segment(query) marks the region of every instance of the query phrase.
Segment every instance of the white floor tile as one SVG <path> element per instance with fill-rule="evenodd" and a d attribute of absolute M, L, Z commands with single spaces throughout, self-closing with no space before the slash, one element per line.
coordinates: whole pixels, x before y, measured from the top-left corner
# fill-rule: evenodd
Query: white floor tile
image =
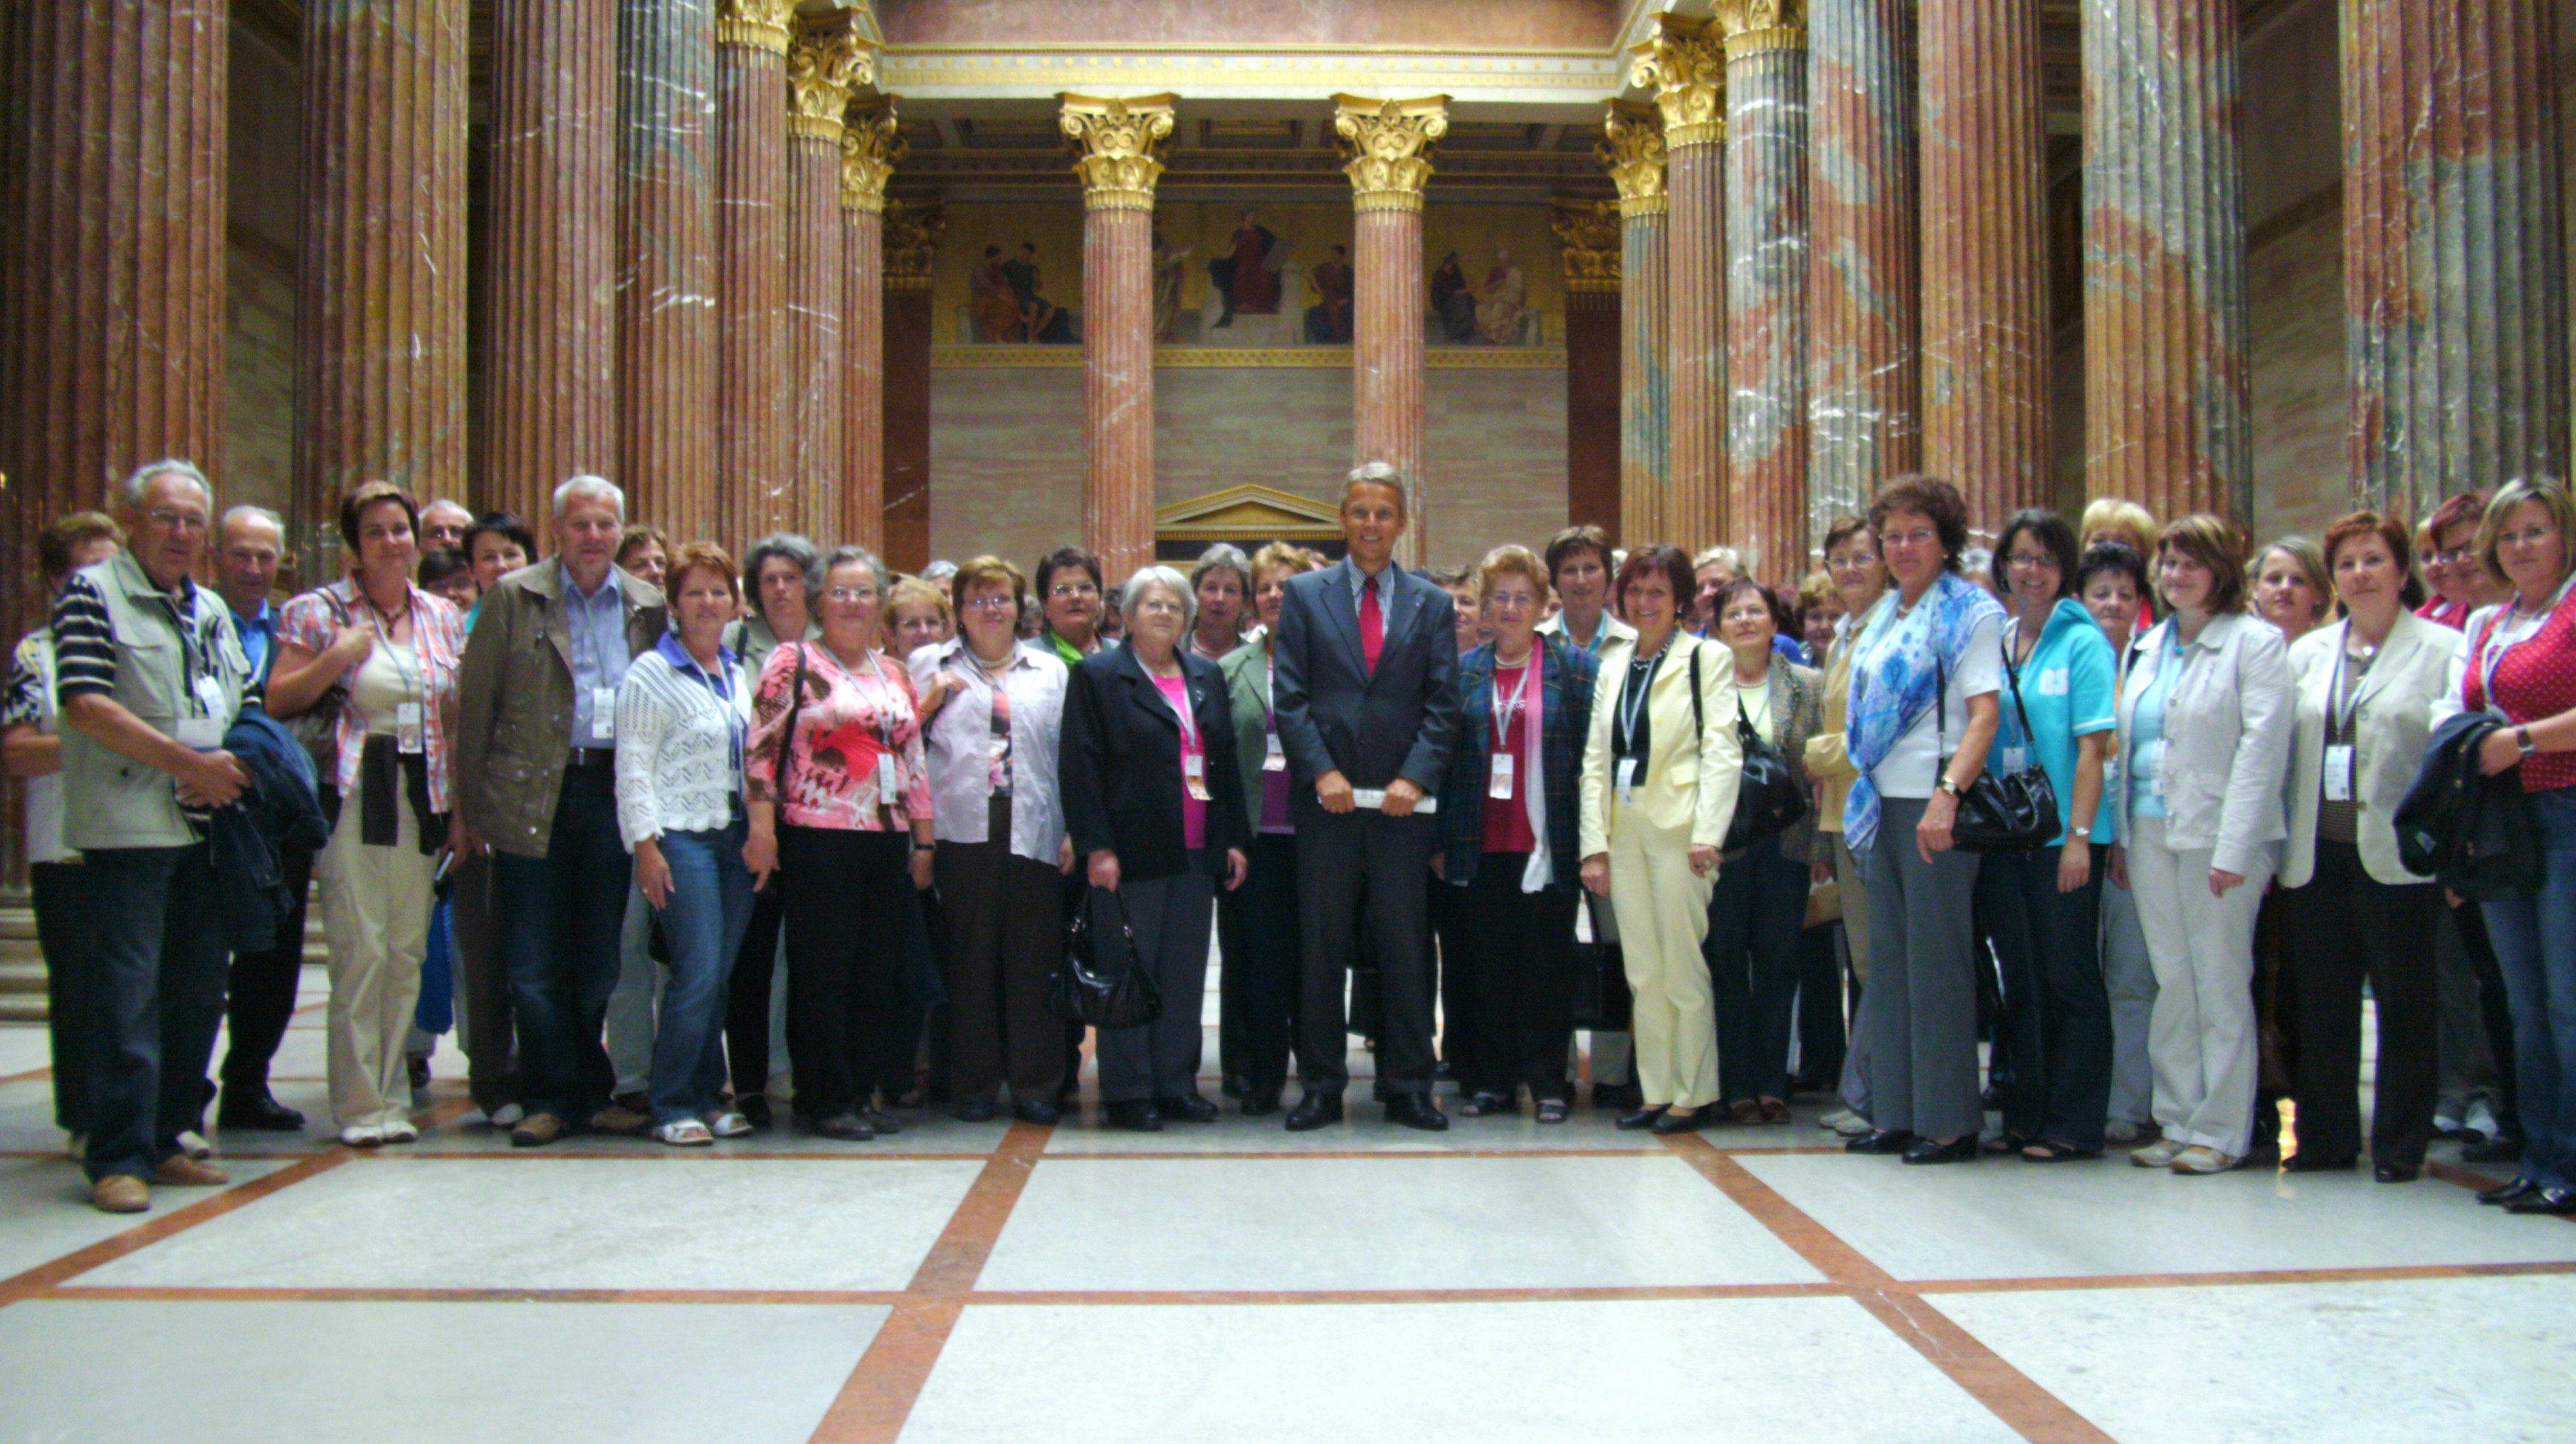
<path fill-rule="evenodd" d="M 353 1162 L 82 1277 L 86 1285 L 211 1286 L 252 1282 L 278 1286 L 879 1290 L 905 1287 L 982 1165 L 978 1162 L 874 1162 L 371 1158 Z"/>
<path fill-rule="evenodd" d="M 2137 1170 L 2117 1154 L 2100 1162 L 2038 1166 L 2000 1158 L 1936 1168 L 1907 1168 L 1890 1159 L 1829 1155 L 1757 1156 L 1741 1160 L 1752 1173 L 1897 1278 L 1916 1279 L 2082 1276 L 2576 1260 L 2576 1230 L 2539 1220 L 2509 1219 L 2475 1204 L 2468 1191 L 2431 1179 L 2405 1185 L 2378 1185 L 2367 1175 L 2287 1175 L 2252 1169 L 2210 1178 Z"/>
<path fill-rule="evenodd" d="M 1816 1280 L 1819 1274 L 1682 1162 L 1669 1156 L 1584 1159 L 1047 1160 L 1036 1169 L 983 1271 L 978 1287 L 989 1290 L 1309 1290 L 1590 1287 L 1656 1284 L 1702 1285 Z"/>
<path fill-rule="evenodd" d="M 195 1444 L 276 1444 L 280 1441 L 618 1440 L 620 1444 L 799 1444 L 810 1436 L 889 1311 L 881 1307 L 509 1303 L 469 1304 L 35 1301 L 0 1311 L 0 1350 L 14 1378 L 45 1381 L 43 1389 L 13 1389 L 2 1429 L 11 1440 L 185 1438 Z M 640 1369 L 627 1362 L 649 1352 L 655 1365 Z"/>
<path fill-rule="evenodd" d="M 51 1057 L 49 1032 L 45 1025 L 29 1023 L 0 1023 L 0 1078 L 49 1066 Z"/>
<path fill-rule="evenodd" d="M 964 1311 L 901 1436 L 906 1444 L 973 1444 L 1042 1436 L 1053 1444 L 1158 1444 L 1162 1441 L 1329 1439 L 1532 1441 L 1735 1438 L 1772 1439 L 1904 1438 L 1910 1441 L 2011 1441 L 2013 1432 L 1859 1308 L 1843 1298 L 1690 1302 L 1178 1307 L 970 1307 Z M 1031 1360 L 1061 1360 L 1078 1340 L 1079 1366 L 1031 1368 Z M 1708 1367 L 1725 1359 L 1759 1359 L 1758 1368 Z"/>
<path fill-rule="evenodd" d="M 1260 1118 L 1244 1118 L 1234 1100 L 1220 1100 L 1221 1118 L 1207 1125 L 1166 1124 L 1161 1133 L 1132 1133 L 1109 1128 L 1097 1103 L 1083 1111 L 1068 1111 L 1065 1123 L 1052 1131 L 1047 1152 L 1059 1155 L 1213 1152 L 1250 1153 L 1372 1152 L 1377 1153 L 1454 1153 L 1487 1150 L 1635 1150 L 1642 1146 L 1640 1135 L 1615 1131 L 1600 1117 L 1580 1113 L 1564 1124 L 1541 1126 L 1525 1111 L 1518 1116 L 1481 1118 L 1459 1117 L 1452 1100 L 1441 1101 L 1453 1122 L 1445 1133 L 1420 1132 L 1385 1121 L 1381 1104 L 1348 1104 L 1343 1123 L 1302 1133 L 1290 1133 L 1282 1126 L 1285 1112 L 1296 1105 L 1293 1087 L 1281 1112 Z"/>
<path fill-rule="evenodd" d="M 2275 1444 L 2282 1440 L 2413 1441 L 2437 1436 L 2499 1442 L 2565 1440 L 2576 1411 L 2576 1382 L 2565 1362 L 2576 1349 L 2576 1277 L 2534 1276 L 2188 1288 L 2083 1290 L 1935 1296 L 1931 1301 L 2005 1359 L 2124 1444 Z M 2565 1233 L 2564 1223 L 2516 1220 Z"/>
<path fill-rule="evenodd" d="M 57 1157 L 0 1159 L 0 1241 L 0 1279 L 15 1276 L 228 1189 L 154 1188 L 154 1209 L 143 1215 L 109 1215 L 88 1206 L 88 1181 L 77 1163 Z M 287 1165 L 281 1161 L 226 1160 L 224 1166 L 235 1188 Z"/>

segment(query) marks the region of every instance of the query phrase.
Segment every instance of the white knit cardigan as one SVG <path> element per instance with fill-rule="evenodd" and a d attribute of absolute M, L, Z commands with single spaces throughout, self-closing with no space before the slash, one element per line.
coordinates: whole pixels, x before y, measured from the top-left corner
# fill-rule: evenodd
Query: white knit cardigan
<path fill-rule="evenodd" d="M 617 698 L 615 780 L 618 820 L 623 842 L 630 853 L 638 841 L 667 833 L 717 830 L 728 825 L 743 787 L 743 775 L 732 754 L 734 728 L 716 694 L 697 675 L 677 670 L 657 647 L 634 659 Z M 746 724 L 750 714 L 750 688 L 737 664 L 726 675 L 735 713 Z"/>

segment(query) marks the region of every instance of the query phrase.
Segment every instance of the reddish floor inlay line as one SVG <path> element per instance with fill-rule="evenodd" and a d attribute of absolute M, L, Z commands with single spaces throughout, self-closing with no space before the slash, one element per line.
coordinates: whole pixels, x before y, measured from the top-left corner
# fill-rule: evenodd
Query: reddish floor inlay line
<path fill-rule="evenodd" d="M 309 1156 L 264 1176 L 172 1208 L 198 1190 L 154 1188 L 154 1208 L 172 1210 L 145 1218 L 138 1226 L 0 1282 L 0 1307 L 49 1289 L 67 1280 L 250 1204 L 345 1162 L 346 1153 Z"/>

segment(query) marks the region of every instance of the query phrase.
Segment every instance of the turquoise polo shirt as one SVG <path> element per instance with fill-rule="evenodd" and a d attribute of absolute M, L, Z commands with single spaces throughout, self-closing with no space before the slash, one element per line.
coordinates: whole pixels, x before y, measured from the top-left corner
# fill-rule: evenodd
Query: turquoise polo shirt
<path fill-rule="evenodd" d="M 2018 670 L 2019 708 L 2014 704 L 2015 674 L 2008 662 L 2016 647 L 2017 622 L 2007 619 L 2003 633 L 2007 683 L 2000 698 L 2002 718 L 1989 768 L 2006 771 L 2010 749 L 2021 749 L 2045 771 L 2057 796 L 2061 828 L 2050 844 L 2063 843 L 2065 827 L 2071 822 L 2079 737 L 2115 730 L 2117 662 L 2106 634 L 2078 602 L 2061 598 L 2050 615 L 2028 660 Z M 2116 840 L 2115 808 L 2107 781 L 2090 838 L 2104 844 Z M 2028 716 L 2028 732 L 2021 725 L 2024 710 Z"/>

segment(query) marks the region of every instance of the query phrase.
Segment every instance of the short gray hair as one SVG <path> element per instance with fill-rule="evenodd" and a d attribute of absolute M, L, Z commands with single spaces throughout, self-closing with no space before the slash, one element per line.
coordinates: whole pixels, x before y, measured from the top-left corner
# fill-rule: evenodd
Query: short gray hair
<path fill-rule="evenodd" d="M 759 575 L 769 559 L 789 560 L 801 576 L 810 571 L 817 557 L 817 548 L 810 539 L 791 531 L 768 534 L 755 542 L 745 557 L 743 565 L 742 596 L 755 600 L 760 594 Z"/>
<path fill-rule="evenodd" d="M 955 576 L 959 570 L 959 566 L 956 562 L 942 559 L 931 561 L 922 569 L 920 576 L 922 580 L 932 582 L 944 581 Z"/>
<path fill-rule="evenodd" d="M 625 515 L 626 499 L 623 490 L 601 476 L 577 473 L 555 489 L 552 500 L 553 517 L 559 522 L 563 519 L 573 501 L 585 497 L 607 499 L 614 507 L 622 523 Z"/>
<path fill-rule="evenodd" d="M 218 523 L 217 532 L 218 538 L 239 518 L 249 518 L 264 523 L 276 531 L 282 545 L 285 539 L 286 531 L 282 518 L 275 512 L 266 508 L 248 504 L 238 504 L 224 511 Z"/>
<path fill-rule="evenodd" d="M 1357 466 L 1347 474 L 1341 504 L 1346 508 L 1354 490 L 1363 484 L 1390 489 L 1396 497 L 1400 517 L 1408 512 L 1410 499 L 1403 474 L 1392 464 L 1382 461 L 1373 461 Z"/>
<path fill-rule="evenodd" d="M 141 511 L 151 480 L 166 474 L 178 475 L 195 484 L 211 508 L 215 500 L 211 484 L 201 469 L 190 461 L 176 458 L 164 458 L 139 466 L 120 483 L 120 494 L 128 506 Z"/>
<path fill-rule="evenodd" d="M 1211 572 L 1222 569 L 1232 569 L 1238 574 L 1242 589 L 1248 598 L 1252 589 L 1250 560 L 1241 549 L 1230 543 L 1220 541 L 1209 546 L 1195 562 L 1188 576 L 1189 585 L 1193 592 L 1203 579 Z"/>
<path fill-rule="evenodd" d="M 1131 619 L 1136 615 L 1136 606 L 1146 590 L 1158 586 L 1171 590 L 1182 606 L 1184 632 L 1194 627 L 1197 605 L 1193 586 L 1176 570 L 1163 564 L 1139 568 L 1126 579 L 1119 592 L 1119 607 L 1122 616 Z"/>
<path fill-rule="evenodd" d="M 1697 554 L 1692 561 L 1692 567 L 1694 572 L 1713 563 L 1724 565 L 1731 576 L 1743 576 L 1744 570 L 1740 552 L 1732 546 L 1711 546 Z"/>
<path fill-rule="evenodd" d="M 828 586 L 830 574 L 842 565 L 859 564 L 867 566 L 873 575 L 881 600 L 891 584 L 886 566 L 878 556 L 864 547 L 852 544 L 837 546 L 823 553 L 808 566 L 806 573 L 806 591 L 809 610 L 817 609 Z"/>
<path fill-rule="evenodd" d="M 445 509 L 455 511 L 465 517 L 470 527 L 474 519 L 474 513 L 462 503 L 450 498 L 436 498 L 420 507 L 420 515 L 425 518 L 431 513 Z"/>

